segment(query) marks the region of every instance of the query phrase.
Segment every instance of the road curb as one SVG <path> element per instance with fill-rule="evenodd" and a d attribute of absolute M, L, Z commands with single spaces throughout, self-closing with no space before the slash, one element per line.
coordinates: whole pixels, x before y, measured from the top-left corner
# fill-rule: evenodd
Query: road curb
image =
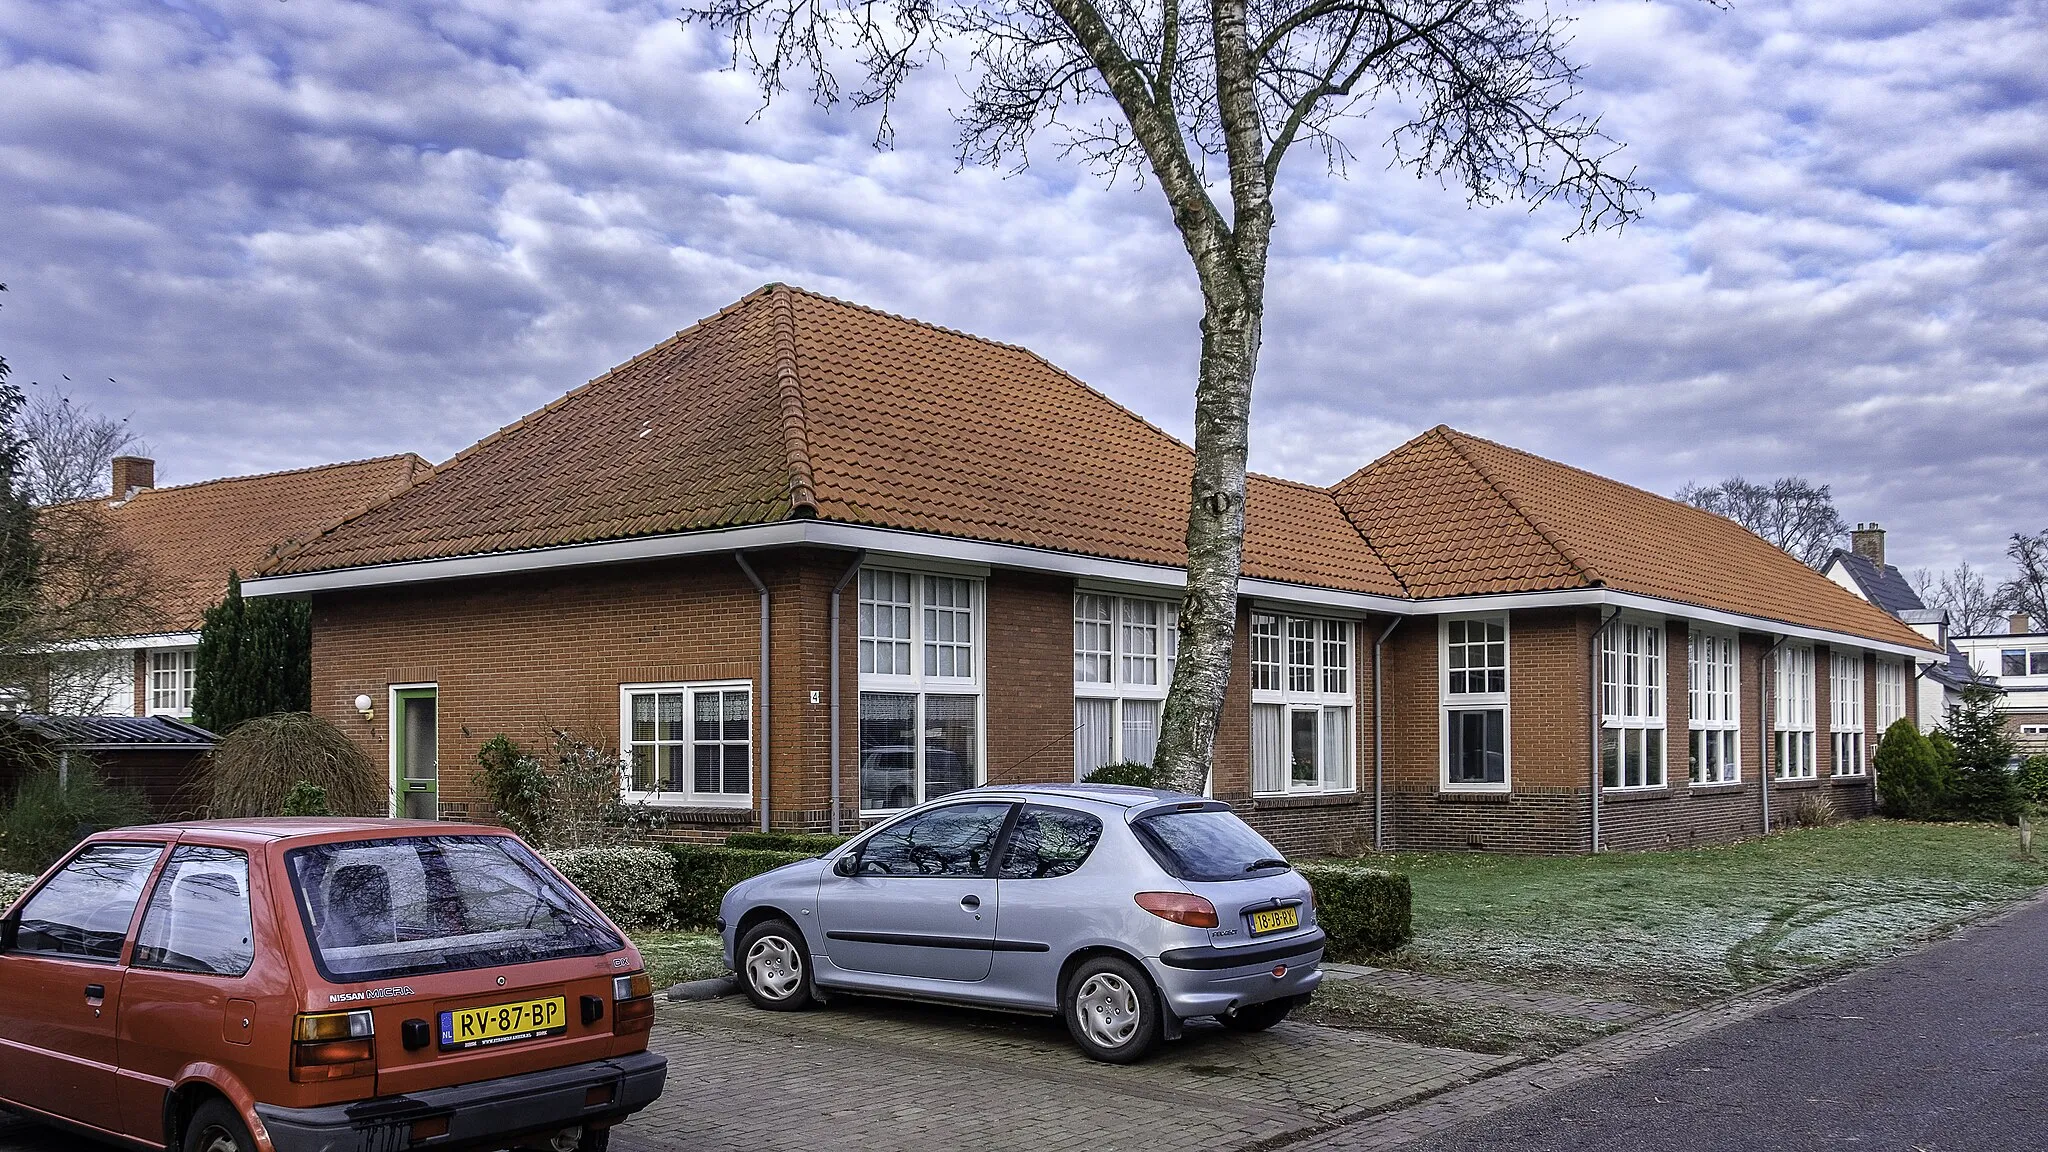
<path fill-rule="evenodd" d="M 732 977 L 726 976 L 683 982 L 673 986 L 666 992 L 666 999 L 677 1002 L 707 1001 L 737 994 L 738 990 L 737 981 Z"/>

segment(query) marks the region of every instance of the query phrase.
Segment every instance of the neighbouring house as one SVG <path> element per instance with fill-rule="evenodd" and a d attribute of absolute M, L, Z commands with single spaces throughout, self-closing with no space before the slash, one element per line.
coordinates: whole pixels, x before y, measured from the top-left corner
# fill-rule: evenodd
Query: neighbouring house
<path fill-rule="evenodd" d="M 1027 350 L 772 284 L 465 450 L 422 480 L 299 547 L 246 586 L 248 594 L 311 598 L 315 710 L 346 726 L 389 771 L 398 812 L 488 819 L 473 778 L 477 747 L 500 732 L 536 744 L 555 728 L 620 751 L 624 798 L 666 816 L 667 836 L 712 839 L 741 828 L 838 830 L 972 784 L 1073 779 L 1106 761 L 1149 759 L 1174 661 L 1192 455 L 1189 447 Z M 1289 850 L 1466 849 L 1566 852 L 1717 841 L 1757 832 L 1824 798 L 1835 812 L 1871 809 L 1870 751 L 1885 724 L 1914 711 L 1913 662 L 1939 658 L 1933 642 L 1729 521 L 1605 478 L 1439 426 L 1329 487 L 1251 477 L 1235 662 L 1209 786 Z"/>
<path fill-rule="evenodd" d="M 1877 606 L 1923 635 L 1946 655 L 1916 662 L 1917 722 L 1924 732 L 1941 725 L 1950 708 L 1960 703 L 1963 689 L 1974 683 L 1987 682 L 1974 671 L 1969 658 L 1952 638 L 1949 617 L 1945 610 L 1928 608 L 1899 568 L 1886 563 L 1885 530 L 1877 523 L 1858 523 L 1851 532 L 1851 549 L 1836 549 L 1821 571 L 1831 580 Z"/>
<path fill-rule="evenodd" d="M 167 716 L 58 716 L 23 713 L 0 718 L 0 724 L 13 729 L 0 740 L 0 795 L 12 796 L 22 775 L 40 765 L 54 765 L 61 778 L 82 759 L 90 762 L 107 782 L 139 791 L 153 812 L 167 817 L 192 810 L 195 798 L 186 792 L 198 761 L 216 744 L 213 732 Z"/>
<path fill-rule="evenodd" d="M 1954 639 L 1978 675 L 1997 686 L 2003 694 L 1999 706 L 2024 755 L 2048 754 L 2048 631 L 2039 630 L 2026 613 L 2015 613 L 2008 617 L 2006 632 L 1959 636 Z"/>
<path fill-rule="evenodd" d="M 224 596 L 231 569 L 246 576 L 340 520 L 393 493 L 430 469 L 426 461 L 409 453 L 370 460 L 157 488 L 153 459 L 123 456 L 113 460 L 111 497 L 91 502 L 113 542 L 143 574 L 145 632 L 118 636 L 81 636 L 53 671 L 42 709 L 72 715 L 189 717 L 198 634 L 205 611 Z"/>

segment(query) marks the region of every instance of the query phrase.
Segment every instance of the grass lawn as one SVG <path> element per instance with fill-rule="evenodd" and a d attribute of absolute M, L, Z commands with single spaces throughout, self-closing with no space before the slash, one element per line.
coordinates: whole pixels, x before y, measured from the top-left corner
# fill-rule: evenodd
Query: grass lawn
<path fill-rule="evenodd" d="M 719 936 L 707 933 L 644 929 L 631 933 L 635 945 L 639 948 L 657 994 L 678 983 L 723 975 L 725 971 Z"/>

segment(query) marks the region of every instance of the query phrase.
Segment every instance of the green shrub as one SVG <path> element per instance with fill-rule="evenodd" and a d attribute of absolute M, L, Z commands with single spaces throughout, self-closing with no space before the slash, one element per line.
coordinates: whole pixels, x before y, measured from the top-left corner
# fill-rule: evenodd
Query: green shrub
<path fill-rule="evenodd" d="M 1923 820 L 1935 817 L 1943 807 L 1945 769 L 1935 743 L 1921 733 L 1912 720 L 1903 718 L 1891 724 L 1882 735 L 1873 759 L 1877 789 L 1883 814 L 1896 819 Z"/>
<path fill-rule="evenodd" d="M 90 763 L 74 756 L 70 763 L 65 784 L 60 787 L 58 772 L 52 768 L 39 768 L 23 779 L 5 816 L 0 818 L 0 868 L 39 874 L 92 831 L 150 822 L 151 817 L 146 802 L 139 792 L 107 784 Z"/>
<path fill-rule="evenodd" d="M 624 930 L 666 927 L 679 889 L 673 859 L 660 848 L 633 846 L 598 846 L 547 852 L 546 858 Z"/>
<path fill-rule="evenodd" d="M 332 815 L 324 788 L 309 781 L 303 780 L 297 782 L 285 796 L 282 815 L 292 817 L 316 817 Z"/>
<path fill-rule="evenodd" d="M 678 928 L 710 928 L 716 919 L 720 903 L 726 891 L 741 881 L 787 864 L 815 858 L 808 853 L 742 849 L 694 845 L 671 845 L 666 848 L 673 860 L 677 892 L 670 905 L 671 922 Z"/>
<path fill-rule="evenodd" d="M 286 814 L 290 795 L 304 783 L 321 789 L 330 814 L 348 816 L 386 815 L 389 803 L 389 783 L 356 742 L 333 723 L 307 713 L 273 713 L 244 721 L 223 737 L 204 760 L 198 782 L 209 813 L 215 818 L 266 817 Z"/>
<path fill-rule="evenodd" d="M 1084 783 L 1152 788 L 1158 787 L 1158 776 L 1152 764 L 1125 761 L 1106 764 L 1086 774 L 1083 778 Z"/>
<path fill-rule="evenodd" d="M 811 834 L 780 832 L 742 832 L 732 834 L 724 844 L 728 848 L 800 853 L 810 856 L 820 856 L 845 843 L 850 837 L 825 834 Z"/>
<path fill-rule="evenodd" d="M 2023 796 L 2037 811 L 2048 810 L 2048 754 L 2037 754 L 2024 760 L 2017 776 L 2017 782 Z"/>
<path fill-rule="evenodd" d="M 11 905 L 35 882 L 36 876 L 24 873 L 0 872 L 0 913 Z"/>
<path fill-rule="evenodd" d="M 479 768 L 475 782 L 491 808 L 493 817 L 505 827 L 529 842 L 540 842 L 544 828 L 547 805 L 551 795 L 550 781 L 540 762 L 510 737 L 500 733 L 483 745 L 477 756 Z"/>
<path fill-rule="evenodd" d="M 1327 935 L 1326 956 L 1339 961 L 1389 953 L 1412 938 L 1412 893 L 1408 876 L 1350 863 L 1309 863 L 1296 865 L 1296 870 L 1310 882 L 1315 898 L 1319 923 Z"/>

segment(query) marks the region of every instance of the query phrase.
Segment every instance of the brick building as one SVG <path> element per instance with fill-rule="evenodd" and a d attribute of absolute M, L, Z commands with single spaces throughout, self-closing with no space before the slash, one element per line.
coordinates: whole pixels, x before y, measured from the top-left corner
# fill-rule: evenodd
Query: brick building
<path fill-rule="evenodd" d="M 1192 455 L 1185 445 L 1027 351 L 772 284 L 498 433 L 275 563 L 248 592 L 312 599 L 315 708 L 352 731 L 391 772 L 398 811 L 482 818 L 472 778 L 476 748 L 501 732 L 532 743 L 559 727 L 620 752 L 627 799 L 664 810 L 675 836 L 714 837 L 742 827 L 838 829 L 971 784 L 1066 779 L 1112 760 L 1149 758 L 1171 669 Z M 1911 629 L 1725 520 L 1594 475 L 1439 426 L 1328 489 L 1252 476 L 1236 658 L 1210 786 L 1290 850 L 1470 848 L 1563 852 L 1679 844 L 1751 834 L 1822 798 L 1838 813 L 1869 810 L 1875 733 L 1912 706 L 1904 684 L 1936 650 Z"/>

